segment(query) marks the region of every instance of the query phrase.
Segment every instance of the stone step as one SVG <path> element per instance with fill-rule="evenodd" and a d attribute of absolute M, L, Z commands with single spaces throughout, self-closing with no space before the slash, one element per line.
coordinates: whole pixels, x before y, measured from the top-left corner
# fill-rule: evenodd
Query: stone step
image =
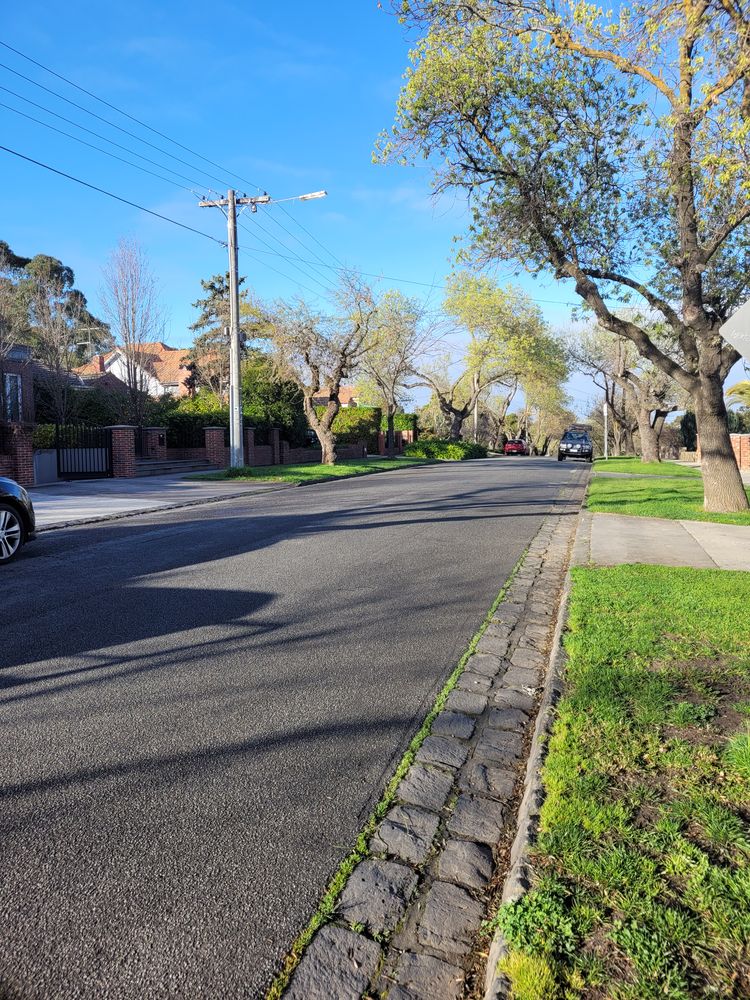
<path fill-rule="evenodd" d="M 136 477 L 165 475 L 214 470 L 218 467 L 205 460 L 138 460 L 135 464 Z"/>

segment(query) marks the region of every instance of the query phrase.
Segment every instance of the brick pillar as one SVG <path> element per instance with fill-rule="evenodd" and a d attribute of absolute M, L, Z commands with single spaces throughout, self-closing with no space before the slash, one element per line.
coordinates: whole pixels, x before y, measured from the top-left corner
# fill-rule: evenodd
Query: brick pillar
<path fill-rule="evenodd" d="M 135 427 L 131 425 L 114 425 L 107 428 L 111 431 L 112 439 L 112 474 L 114 478 L 133 478 L 135 474 Z"/>
<path fill-rule="evenodd" d="M 256 464 L 254 450 L 255 446 L 254 431 L 254 427 L 245 427 L 245 464 L 248 466 L 253 466 Z"/>
<path fill-rule="evenodd" d="M 32 434 L 32 429 L 15 423 L 12 427 L 12 457 L 13 477 L 20 486 L 28 487 L 34 484 L 34 468 Z"/>
<path fill-rule="evenodd" d="M 167 458 L 166 449 L 166 427 L 149 427 L 145 428 L 147 457 L 159 460 L 164 460 Z"/>
<path fill-rule="evenodd" d="M 204 427 L 206 457 L 210 464 L 223 468 L 227 467 L 227 458 L 226 447 L 224 443 L 224 438 L 225 430 L 221 427 Z"/>
<path fill-rule="evenodd" d="M 740 458 L 740 468 L 745 469 L 750 469 L 750 434 L 743 434 L 741 439 Z"/>
<path fill-rule="evenodd" d="M 281 464 L 286 465 L 290 464 L 289 451 L 290 453 L 290 447 L 289 443 L 284 439 L 281 443 Z"/>
<path fill-rule="evenodd" d="M 274 426 L 271 430 L 272 464 L 277 465 L 281 464 L 280 428 Z"/>
<path fill-rule="evenodd" d="M 382 456 L 386 454 L 386 436 L 384 432 L 380 431 L 378 433 L 378 454 Z"/>

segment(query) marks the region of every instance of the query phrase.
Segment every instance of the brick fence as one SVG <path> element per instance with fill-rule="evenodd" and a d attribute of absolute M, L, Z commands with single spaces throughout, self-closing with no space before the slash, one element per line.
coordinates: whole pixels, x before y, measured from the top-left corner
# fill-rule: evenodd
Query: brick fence
<path fill-rule="evenodd" d="M 742 434 L 732 433 L 730 437 L 736 461 L 740 469 L 750 469 L 750 434 Z M 701 457 L 700 440 L 698 440 L 696 452 L 696 460 L 700 461 Z"/>
<path fill-rule="evenodd" d="M 394 447 L 397 454 L 403 453 L 404 447 L 408 444 L 415 442 L 415 434 L 413 430 L 394 430 Z M 381 431 L 378 435 L 378 451 L 381 456 L 386 454 L 386 434 Z"/>
<path fill-rule="evenodd" d="M 11 478 L 23 486 L 31 486 L 34 482 L 34 468 L 32 434 L 32 426 L 20 423 L 0 424 L 0 475 Z"/>
<path fill-rule="evenodd" d="M 230 460 L 230 450 L 225 444 L 225 429 L 221 427 L 204 427 L 204 447 L 167 448 L 165 427 L 144 428 L 144 458 L 195 461 L 206 461 L 220 468 L 227 468 Z M 34 465 L 31 427 L 20 424 L 0 425 L 0 474 L 14 479 L 22 485 L 34 485 Z M 253 427 L 247 427 L 244 434 L 244 461 L 247 466 L 263 466 L 319 462 L 321 457 L 320 448 L 291 448 L 288 442 L 281 440 L 279 428 L 272 428 L 270 444 L 256 445 Z M 112 438 L 112 477 L 117 478 L 131 478 L 137 475 L 135 447 L 136 427 L 129 425 L 110 426 Z M 340 459 L 366 458 L 365 442 L 361 441 L 351 445 L 344 445 L 337 448 Z"/>

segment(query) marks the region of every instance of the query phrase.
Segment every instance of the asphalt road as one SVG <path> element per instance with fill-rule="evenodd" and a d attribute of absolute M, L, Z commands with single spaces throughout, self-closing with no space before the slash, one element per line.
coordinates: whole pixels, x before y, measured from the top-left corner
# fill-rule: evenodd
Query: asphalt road
<path fill-rule="evenodd" d="M 568 463 L 520 458 L 430 467 L 43 534 L 14 565 L 1 570 L 0 635 L 0 999 L 150 1000 L 169 996 L 205 1000 L 261 997 L 291 943 L 315 907 L 328 878 L 348 849 L 416 728 L 518 558 L 575 469 Z"/>

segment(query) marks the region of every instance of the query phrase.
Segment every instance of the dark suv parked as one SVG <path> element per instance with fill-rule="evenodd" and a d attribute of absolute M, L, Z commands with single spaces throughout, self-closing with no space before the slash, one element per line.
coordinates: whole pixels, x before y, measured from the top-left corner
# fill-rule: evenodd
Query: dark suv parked
<path fill-rule="evenodd" d="M 593 462 L 593 445 L 590 437 L 587 431 L 571 428 L 565 432 L 560 442 L 557 455 L 558 461 L 562 461 L 566 458 L 572 458 L 583 459 L 589 462 Z"/>
<path fill-rule="evenodd" d="M 25 489 L 12 480 L 0 477 L 0 565 L 10 561 L 17 555 L 23 544 L 35 537 L 35 517 L 31 500 Z"/>

